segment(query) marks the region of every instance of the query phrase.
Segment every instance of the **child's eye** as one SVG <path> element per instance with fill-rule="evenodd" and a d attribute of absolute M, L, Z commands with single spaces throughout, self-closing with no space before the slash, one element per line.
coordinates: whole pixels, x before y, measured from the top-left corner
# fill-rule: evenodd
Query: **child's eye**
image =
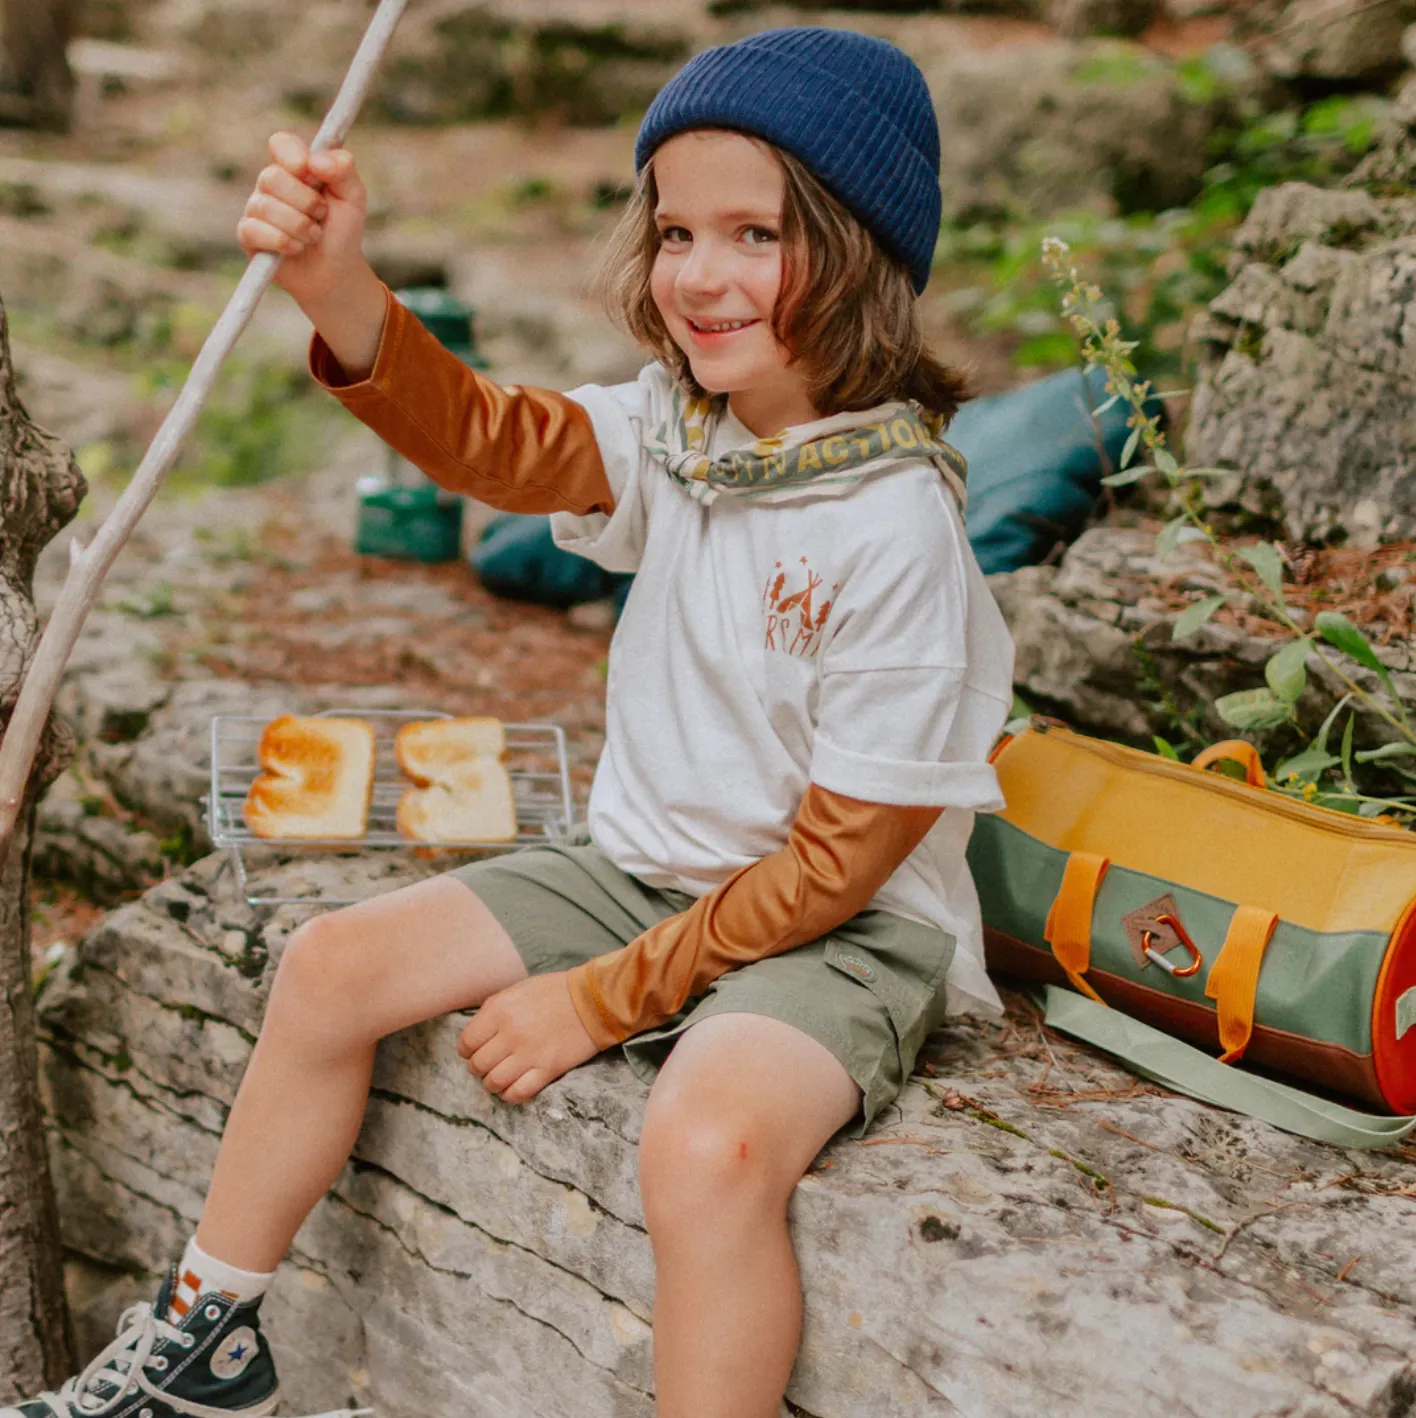
<path fill-rule="evenodd" d="M 770 228 L 759 226 L 753 226 L 744 229 L 743 236 L 748 243 L 752 245 L 773 243 L 778 240 L 778 233 Z"/>
<path fill-rule="evenodd" d="M 659 237 L 661 242 L 678 243 L 691 242 L 691 235 L 684 227 L 671 225 L 659 228 Z"/>

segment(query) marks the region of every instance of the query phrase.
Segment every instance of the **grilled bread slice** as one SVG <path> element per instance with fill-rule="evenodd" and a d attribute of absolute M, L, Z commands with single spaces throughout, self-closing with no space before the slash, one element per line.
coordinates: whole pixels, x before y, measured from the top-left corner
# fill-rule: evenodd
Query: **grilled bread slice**
<path fill-rule="evenodd" d="M 517 821 L 510 778 L 503 762 L 505 735 L 501 721 L 486 716 L 412 722 L 400 729 L 395 739 L 395 754 L 401 770 L 418 785 L 402 794 L 395 819 L 400 833 L 414 840 L 455 844 L 513 841 L 517 835 Z"/>
<path fill-rule="evenodd" d="M 252 833 L 261 838 L 301 840 L 355 840 L 365 835 L 374 777 L 375 743 L 373 727 L 365 720 L 282 715 L 265 726 L 258 747 L 258 760 L 263 772 L 251 786 L 244 804 L 244 818 Z"/>

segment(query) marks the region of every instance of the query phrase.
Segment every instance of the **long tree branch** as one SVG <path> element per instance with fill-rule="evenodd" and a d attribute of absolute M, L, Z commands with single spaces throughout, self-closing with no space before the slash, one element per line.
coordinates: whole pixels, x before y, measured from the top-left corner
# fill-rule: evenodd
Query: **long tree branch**
<path fill-rule="evenodd" d="M 71 542 L 69 571 L 0 743 L 0 867 L 7 858 L 37 749 L 73 647 L 107 573 L 157 491 L 212 392 L 222 366 L 249 321 L 280 263 L 280 256 L 262 252 L 252 258 L 235 292 L 206 340 L 177 399 L 124 492 L 90 544 L 80 549 L 77 539 Z M 338 93 L 310 148 L 314 153 L 340 144 L 357 115 L 407 0 L 381 0 Z"/>

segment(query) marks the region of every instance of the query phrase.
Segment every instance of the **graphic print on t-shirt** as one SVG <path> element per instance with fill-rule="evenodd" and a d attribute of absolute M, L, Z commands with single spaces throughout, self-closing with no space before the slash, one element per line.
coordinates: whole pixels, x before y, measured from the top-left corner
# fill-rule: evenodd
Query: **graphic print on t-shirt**
<path fill-rule="evenodd" d="M 812 570 L 806 557 L 802 556 L 789 570 L 778 560 L 765 585 L 762 600 L 765 633 L 764 648 L 807 659 L 817 653 L 839 583 L 825 590 L 823 577 Z"/>

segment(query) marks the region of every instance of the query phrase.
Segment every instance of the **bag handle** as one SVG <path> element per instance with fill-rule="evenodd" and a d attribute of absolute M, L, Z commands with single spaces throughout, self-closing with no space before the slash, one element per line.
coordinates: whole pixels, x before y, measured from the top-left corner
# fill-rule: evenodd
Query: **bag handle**
<path fill-rule="evenodd" d="M 1107 1008 L 1068 990 L 1048 985 L 1045 990 L 1045 1024 L 1115 1056 L 1137 1073 L 1182 1094 L 1260 1119 L 1287 1132 L 1342 1147 L 1368 1149 L 1392 1147 L 1416 1131 L 1416 1117 L 1396 1117 L 1361 1113 L 1268 1078 L 1229 1067 L 1213 1057 L 1118 1010 Z"/>
<path fill-rule="evenodd" d="M 1205 986 L 1205 996 L 1216 1001 L 1219 1033 L 1222 1048 L 1221 1063 L 1230 1065 L 1243 1057 L 1254 1028 L 1257 986 L 1264 953 L 1278 922 L 1278 914 L 1255 906 L 1240 905 L 1235 909 L 1219 954 L 1210 969 Z"/>
<path fill-rule="evenodd" d="M 1235 908 L 1221 946 L 1205 982 L 1205 995 L 1215 1001 L 1223 1064 L 1238 1062 L 1246 1050 L 1254 1029 L 1257 987 L 1264 955 L 1278 923 L 1278 914 L 1260 907 L 1241 905 Z M 1098 893 L 1111 861 L 1098 854 L 1076 851 L 1069 854 L 1062 880 L 1044 925 L 1043 936 L 1074 988 L 1101 1006 L 1107 1004 L 1084 977 L 1090 967 L 1092 925 Z M 1199 968 L 1199 952 L 1192 948 Z"/>
<path fill-rule="evenodd" d="M 1109 858 L 1095 854 L 1077 851 L 1070 854 L 1064 870 L 1063 878 L 1044 925 L 1044 937 L 1074 987 L 1101 1006 L 1104 1001 L 1083 977 L 1090 966 L 1091 925 L 1100 884 L 1110 864 Z"/>
<path fill-rule="evenodd" d="M 1245 769 L 1245 781 L 1252 787 L 1267 787 L 1267 782 L 1260 756 L 1254 745 L 1245 740 L 1233 739 L 1217 743 L 1202 750 L 1192 761 L 1192 767 L 1204 770 L 1221 761 L 1230 760 L 1240 763 Z"/>

